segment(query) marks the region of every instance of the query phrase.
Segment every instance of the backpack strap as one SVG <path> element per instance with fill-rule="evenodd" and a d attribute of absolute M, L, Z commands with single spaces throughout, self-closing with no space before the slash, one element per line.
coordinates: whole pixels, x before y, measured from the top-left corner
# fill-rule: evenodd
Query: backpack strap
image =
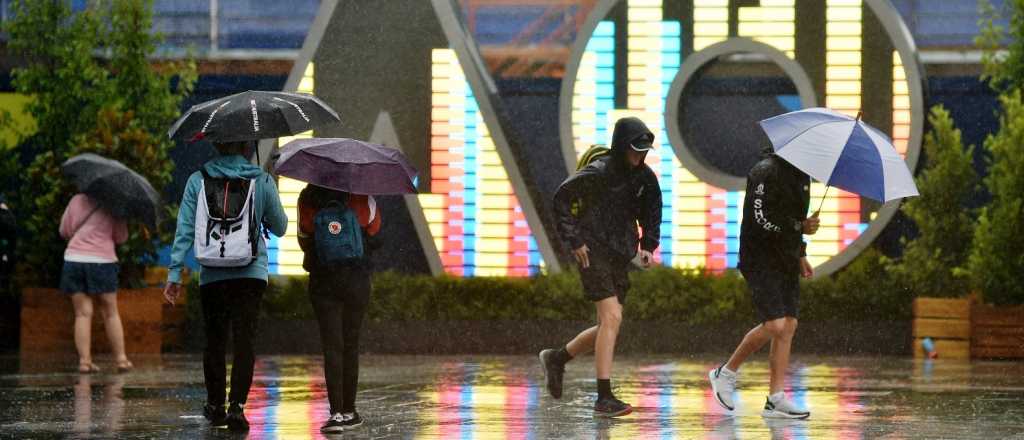
<path fill-rule="evenodd" d="M 70 237 L 69 236 L 69 241 L 74 238 L 84 225 L 100 208 L 98 205 L 91 210 L 83 220 L 79 222 L 77 226 L 74 229 Z"/>

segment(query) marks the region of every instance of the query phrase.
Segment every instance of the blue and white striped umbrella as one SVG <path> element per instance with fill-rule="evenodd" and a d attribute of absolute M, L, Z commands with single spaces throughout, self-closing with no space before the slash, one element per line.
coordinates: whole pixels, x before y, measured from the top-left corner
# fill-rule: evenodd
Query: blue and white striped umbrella
<path fill-rule="evenodd" d="M 820 182 L 881 202 L 919 195 L 911 173 L 906 164 L 894 148 L 889 137 L 859 119 L 824 108 L 810 108 L 781 115 L 760 121 L 761 126 L 769 138 L 777 155 Z"/>

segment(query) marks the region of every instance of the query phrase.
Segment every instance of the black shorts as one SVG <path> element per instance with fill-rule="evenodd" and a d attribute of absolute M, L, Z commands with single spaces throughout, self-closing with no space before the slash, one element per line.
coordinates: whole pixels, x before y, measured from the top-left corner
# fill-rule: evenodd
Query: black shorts
<path fill-rule="evenodd" d="M 785 317 L 798 318 L 799 282 L 799 275 L 795 274 L 791 276 L 782 273 L 771 271 L 741 271 L 751 292 L 751 297 L 761 323 Z"/>
<path fill-rule="evenodd" d="M 109 293 L 115 293 L 118 289 L 119 263 L 87 263 L 64 261 L 60 282 L 60 290 L 66 294 L 84 293 L 91 295 Z"/>
<path fill-rule="evenodd" d="M 629 273 L 631 261 L 610 253 L 592 249 L 588 254 L 589 260 L 589 267 L 580 269 L 582 285 L 585 297 L 593 302 L 597 302 L 616 295 L 620 304 L 624 304 L 627 292 L 630 288 Z"/>

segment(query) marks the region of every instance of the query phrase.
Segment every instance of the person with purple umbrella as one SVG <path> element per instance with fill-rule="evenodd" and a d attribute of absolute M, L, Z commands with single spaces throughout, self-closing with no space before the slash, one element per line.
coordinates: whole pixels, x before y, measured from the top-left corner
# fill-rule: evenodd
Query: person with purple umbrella
<path fill-rule="evenodd" d="M 398 149 L 347 138 L 313 138 L 295 140 L 283 146 L 274 158 L 274 173 L 310 183 L 299 195 L 299 244 L 304 253 L 303 268 L 310 273 L 309 294 L 319 325 L 325 362 L 324 369 L 331 415 L 320 430 L 325 433 L 336 433 L 356 428 L 363 423 L 355 407 L 359 370 L 359 346 L 360 330 L 371 293 L 371 268 L 369 255 L 381 226 L 381 216 L 374 195 L 403 194 L 415 193 L 416 171 Z"/>
<path fill-rule="evenodd" d="M 298 201 L 299 221 L 298 242 L 304 253 L 303 267 L 309 274 L 309 295 L 318 322 L 324 359 L 324 373 L 331 415 L 320 430 L 325 433 L 335 433 L 353 429 L 361 425 L 362 420 L 355 407 L 359 370 L 359 344 L 361 325 L 369 303 L 371 288 L 371 266 L 369 258 L 369 243 L 381 228 L 381 216 L 373 196 L 352 194 L 310 184 L 301 191 Z"/>

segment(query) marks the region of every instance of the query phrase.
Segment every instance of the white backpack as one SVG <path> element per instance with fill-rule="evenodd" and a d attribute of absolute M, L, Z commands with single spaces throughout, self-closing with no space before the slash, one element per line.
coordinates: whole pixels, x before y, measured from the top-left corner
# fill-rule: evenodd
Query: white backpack
<path fill-rule="evenodd" d="M 261 238 L 256 220 L 253 199 L 256 184 L 255 180 L 241 179 L 211 178 L 204 168 L 201 168 L 203 182 L 196 210 L 194 247 L 196 259 L 204 267 L 243 267 L 252 263 L 258 257 L 258 242 Z"/>

